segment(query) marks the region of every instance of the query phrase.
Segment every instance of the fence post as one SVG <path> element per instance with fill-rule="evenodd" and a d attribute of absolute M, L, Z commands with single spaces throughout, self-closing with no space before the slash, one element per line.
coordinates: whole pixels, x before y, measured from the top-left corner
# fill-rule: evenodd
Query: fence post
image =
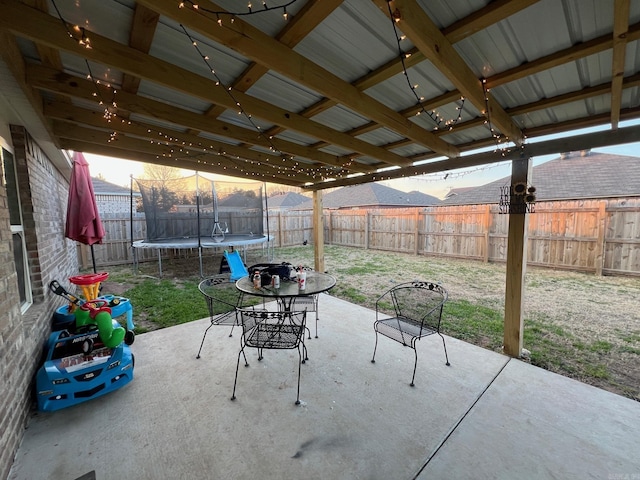
<path fill-rule="evenodd" d="M 282 224 L 282 213 L 280 210 L 278 213 L 278 240 L 278 246 L 280 247 L 284 247 L 283 243 Z"/>
<path fill-rule="evenodd" d="M 491 216 L 491 204 L 486 204 L 485 207 L 485 214 L 483 223 L 484 231 L 485 246 L 484 257 L 483 259 L 484 263 L 489 263 L 490 236 Z"/>
<path fill-rule="evenodd" d="M 419 226 L 420 213 L 419 208 L 416 208 L 415 211 L 414 219 L 415 225 L 414 233 L 415 237 L 414 246 L 414 255 L 418 256 L 419 250 L 419 235 L 420 231 Z"/>
<path fill-rule="evenodd" d="M 595 274 L 602 277 L 604 260 L 605 256 L 604 252 L 605 244 L 605 232 L 606 210 L 606 201 L 599 201 L 599 205 L 597 217 L 597 234 L 596 245 L 595 268 Z"/>
<path fill-rule="evenodd" d="M 369 249 L 369 229 L 370 231 L 369 225 L 370 219 L 370 215 L 368 210 L 364 210 L 365 222 L 365 233 L 364 231 L 365 239 L 365 246 L 364 244 L 365 249 Z"/>

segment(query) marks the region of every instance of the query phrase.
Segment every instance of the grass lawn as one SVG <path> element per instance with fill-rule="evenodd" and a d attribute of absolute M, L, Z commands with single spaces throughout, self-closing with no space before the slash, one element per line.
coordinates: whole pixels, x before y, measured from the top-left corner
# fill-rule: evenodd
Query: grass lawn
<path fill-rule="evenodd" d="M 590 274 L 535 268 L 529 268 L 526 277 L 524 314 L 524 348 L 529 352 L 528 360 L 533 364 L 552 371 L 640 401 L 640 311 L 637 300 L 640 296 L 640 279 L 623 277 L 596 277 Z M 417 279 L 441 283 L 450 293 L 443 314 L 443 330 L 445 334 L 499 352 L 503 339 L 505 265 L 331 246 L 325 246 L 325 270 L 337 277 L 337 285 L 329 294 L 372 309 L 379 295 L 396 283 Z M 200 279 L 196 258 L 163 261 L 163 279 L 151 278 L 158 273 L 154 262 L 142 264 L 137 275 L 133 275 L 131 267 L 112 267 L 105 291 L 129 297 L 134 306 L 134 319 L 139 333 L 191 321 L 208 316 L 206 305 L 197 288 Z M 287 261 L 293 264 L 313 265 L 314 247 L 306 246 L 275 249 L 273 262 Z M 205 272 L 216 273 L 220 259 L 209 259 Z M 264 258 L 250 259 L 246 263 L 265 262 Z"/>

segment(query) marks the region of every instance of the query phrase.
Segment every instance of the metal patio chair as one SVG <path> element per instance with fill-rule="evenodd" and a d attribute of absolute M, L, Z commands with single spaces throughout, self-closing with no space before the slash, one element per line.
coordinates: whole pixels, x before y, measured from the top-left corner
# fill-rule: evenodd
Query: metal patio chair
<path fill-rule="evenodd" d="M 413 373 L 410 385 L 414 386 L 417 363 L 417 357 L 416 342 L 424 337 L 437 334 L 442 338 L 444 349 L 446 365 L 450 365 L 448 358 L 445 341 L 440 331 L 442 313 L 444 304 L 447 300 L 448 295 L 446 290 L 440 285 L 435 283 L 419 281 L 413 281 L 400 284 L 393 287 L 378 298 L 376 302 L 376 320 L 374 324 L 374 329 L 376 333 L 376 341 L 371 362 L 375 364 L 375 358 L 379 333 L 403 345 L 413 349 L 415 358 Z"/>
<path fill-rule="evenodd" d="M 306 311 L 297 312 L 271 311 L 259 311 L 239 308 L 238 312 L 243 331 L 241 341 L 241 347 L 238 355 L 232 398 L 234 401 L 240 360 L 240 355 L 244 356 L 245 366 L 249 366 L 244 349 L 248 347 L 258 349 L 258 361 L 263 360 L 263 350 L 268 349 L 298 349 L 298 375 L 296 405 L 301 404 L 299 399 L 301 366 L 304 361 L 301 347 L 304 351 L 304 334 L 306 326 Z"/>
<path fill-rule="evenodd" d="M 313 312 L 315 315 L 315 338 L 318 338 L 318 322 L 319 318 L 318 309 L 318 300 L 319 294 L 303 296 L 296 297 L 292 300 L 289 306 L 291 311 L 300 311 Z M 313 268 L 305 266 L 302 268 L 306 271 L 313 271 Z M 309 334 L 309 340 L 311 337 L 311 330 L 307 327 Z"/>
<path fill-rule="evenodd" d="M 235 288 L 235 284 L 230 281 L 230 274 L 229 272 L 215 275 L 200 282 L 199 289 L 206 301 L 210 317 L 210 324 L 205 331 L 196 358 L 200 358 L 206 336 L 210 328 L 215 325 L 231 325 L 229 336 L 232 336 L 235 325 L 239 325 L 236 310 L 242 306 L 243 298 L 243 294 Z"/>

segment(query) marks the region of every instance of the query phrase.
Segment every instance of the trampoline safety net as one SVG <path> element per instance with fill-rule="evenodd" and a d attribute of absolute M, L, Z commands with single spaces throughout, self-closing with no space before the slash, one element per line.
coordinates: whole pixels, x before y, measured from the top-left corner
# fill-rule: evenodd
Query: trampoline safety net
<path fill-rule="evenodd" d="M 146 228 L 146 241 L 151 242 L 172 239 L 205 238 L 221 241 L 225 235 L 263 235 L 263 182 L 241 182 L 213 181 L 199 174 L 177 179 L 161 180 L 135 179 L 141 194 L 141 203 L 134 207 L 139 212 L 145 212 Z"/>

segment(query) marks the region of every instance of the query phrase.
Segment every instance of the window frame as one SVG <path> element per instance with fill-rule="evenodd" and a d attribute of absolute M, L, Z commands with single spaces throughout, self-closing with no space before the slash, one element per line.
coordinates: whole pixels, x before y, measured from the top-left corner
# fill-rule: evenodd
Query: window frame
<path fill-rule="evenodd" d="M 2 166 L 2 185 L 7 192 L 7 207 L 10 211 L 12 207 L 17 208 L 18 212 L 12 212 L 16 215 L 9 215 L 10 228 L 12 235 L 12 247 L 15 265 L 16 274 L 19 275 L 18 282 L 21 312 L 25 313 L 33 303 L 33 299 L 28 256 L 19 186 L 14 152 L 0 139 L 0 159 Z M 13 246 L 15 241 L 16 236 L 18 236 L 22 249 L 21 260 L 19 254 Z M 8 175 L 12 176 L 13 181 L 12 185 L 7 182 Z M 7 160 L 11 162 L 11 171 L 7 171 Z M 8 201 L 15 195 L 15 202 Z M 17 218 L 20 223 L 13 223 Z M 14 187 L 14 192 L 8 191 Z M 4 158 L 10 155 L 10 159 Z M 19 261 L 22 265 L 17 265 Z M 11 205 L 15 203 L 18 205 Z"/>

